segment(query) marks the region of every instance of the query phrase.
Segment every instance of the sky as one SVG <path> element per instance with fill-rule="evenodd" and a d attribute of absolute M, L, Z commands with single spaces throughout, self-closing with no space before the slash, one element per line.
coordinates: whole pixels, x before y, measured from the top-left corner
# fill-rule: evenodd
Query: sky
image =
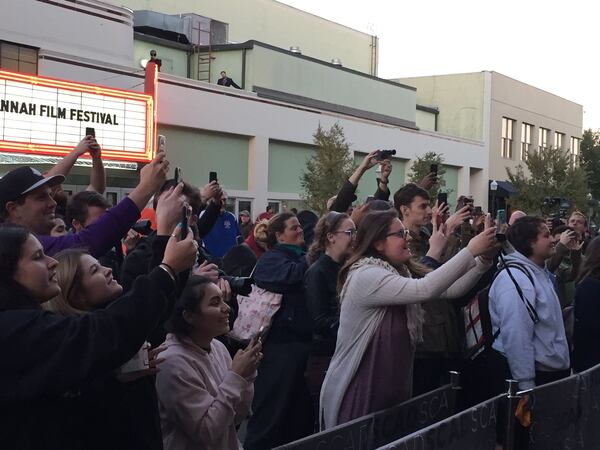
<path fill-rule="evenodd" d="M 483 71 L 495 71 L 583 105 L 583 128 L 600 129 L 600 59 L 598 18 L 600 14 L 600 3 L 578 0 L 563 1 L 549 0 L 418 0 L 414 1 L 374 0 L 363 1 L 349 0 L 277 0 L 283 3 L 353 28 L 379 36 L 379 77 L 389 78 Z"/>

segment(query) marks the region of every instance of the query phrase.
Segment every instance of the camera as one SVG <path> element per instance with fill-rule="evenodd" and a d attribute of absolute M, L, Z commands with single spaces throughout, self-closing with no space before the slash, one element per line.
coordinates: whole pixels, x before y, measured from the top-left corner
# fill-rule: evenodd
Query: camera
<path fill-rule="evenodd" d="M 396 154 L 396 150 L 394 149 L 382 149 L 381 151 L 380 149 L 376 159 L 379 161 L 383 161 L 384 160 L 392 158 L 390 157 Z"/>
<path fill-rule="evenodd" d="M 545 210 L 547 214 L 550 210 L 558 208 L 558 214 L 554 214 L 559 218 L 566 218 L 568 211 L 571 207 L 571 203 L 568 198 L 556 197 L 544 197 L 541 207 L 543 211 Z"/>
<path fill-rule="evenodd" d="M 228 282 L 234 295 L 240 295 L 247 296 L 251 293 L 252 289 L 253 277 L 243 277 L 229 276 L 225 274 L 226 273 L 219 269 L 219 278 L 221 278 Z"/>
<path fill-rule="evenodd" d="M 146 219 L 141 219 L 143 220 L 138 220 L 132 227 L 133 230 L 142 235 L 146 236 L 152 233 L 151 222 L 150 220 Z"/>

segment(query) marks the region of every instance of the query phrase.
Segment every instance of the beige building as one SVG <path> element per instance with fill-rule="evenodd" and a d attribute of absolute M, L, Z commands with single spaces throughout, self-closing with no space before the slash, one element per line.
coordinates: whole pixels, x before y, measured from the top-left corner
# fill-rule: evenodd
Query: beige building
<path fill-rule="evenodd" d="M 283 49 L 297 48 L 303 54 L 324 61 L 339 60 L 343 66 L 371 75 L 377 75 L 378 51 L 378 40 L 376 36 L 370 35 L 311 14 L 273 0 L 176 0 L 109 0 L 109 3 L 125 6 L 135 11 L 146 10 L 177 16 L 189 13 L 201 15 L 228 24 L 228 32 L 227 43 L 242 43 L 249 40 L 261 41 Z"/>
<path fill-rule="evenodd" d="M 582 130 L 583 106 L 496 72 L 484 71 L 483 72 L 407 78 L 394 80 L 417 88 L 417 104 L 436 106 L 439 110 L 437 117 L 437 132 L 482 141 L 489 154 L 488 179 L 507 180 L 507 168 L 513 170 L 520 164 L 524 166 L 525 155 L 540 148 L 552 146 L 561 148 L 570 153 L 574 161 L 578 160 Z M 417 126 L 424 128 L 419 119 L 417 114 Z"/>
<path fill-rule="evenodd" d="M 136 13 L 127 8 L 107 4 L 98 0 L 87 0 L 74 9 L 71 0 L 54 0 L 50 3 L 33 0 L 0 0 L 3 9 L 0 18 L 0 69 L 136 91 L 144 91 L 144 71 L 140 64 L 154 48 L 163 62 L 158 81 L 158 132 L 166 136 L 169 159 L 172 165 L 182 168 L 184 180 L 204 186 L 211 171 L 215 171 L 229 195 L 229 207 L 232 212 L 250 210 L 254 218 L 270 204 L 276 211 L 286 208 L 303 208 L 300 177 L 307 159 L 316 153 L 312 136 L 319 126 L 328 128 L 337 123 L 343 127 L 353 157 L 357 163 L 373 149 L 396 148 L 390 185 L 393 190 L 404 184 L 413 161 L 431 150 L 446 155 L 446 186 L 451 189 L 450 202 L 454 204 L 457 193 L 470 193 L 483 200 L 487 184 L 485 176 L 487 155 L 480 140 L 443 135 L 434 131 L 438 109 L 417 106 L 415 88 L 373 76 L 354 69 L 257 41 L 212 46 L 213 64 L 226 66 L 243 89 L 234 89 L 196 78 L 197 49 L 172 33 L 172 25 L 185 25 L 179 17 L 163 16 L 164 29 L 153 28 L 155 35 L 138 30 Z M 105 161 L 109 167 L 107 197 L 117 201 L 134 187 L 137 179 L 136 164 Z M 21 164 L 34 165 L 44 172 L 55 160 L 45 156 L 0 153 L 0 175 Z M 89 167 L 74 167 L 65 184 L 65 189 L 75 193 L 89 184 Z M 374 168 L 361 179 L 357 195 L 361 200 L 374 193 L 377 173 Z M 21 17 L 28 17 L 33 31 L 23 33 Z M 180 12 L 185 19 L 189 2 L 171 2 L 182 5 Z M 255 4 L 279 5 L 275 2 L 255 0 Z M 418 121 L 429 125 L 420 129 L 414 124 Z M 324 21 L 309 15 L 317 24 Z M 83 123 L 80 136 L 86 131 Z"/>

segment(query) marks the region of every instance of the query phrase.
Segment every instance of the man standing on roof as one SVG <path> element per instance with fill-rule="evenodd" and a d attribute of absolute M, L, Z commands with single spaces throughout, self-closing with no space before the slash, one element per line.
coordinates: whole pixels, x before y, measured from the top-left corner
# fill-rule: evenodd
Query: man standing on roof
<path fill-rule="evenodd" d="M 231 78 L 227 77 L 227 75 L 225 71 L 221 71 L 220 73 L 221 77 L 217 82 L 218 86 L 219 85 L 230 87 L 233 87 L 237 89 L 241 89 L 241 87 L 236 84 Z"/>

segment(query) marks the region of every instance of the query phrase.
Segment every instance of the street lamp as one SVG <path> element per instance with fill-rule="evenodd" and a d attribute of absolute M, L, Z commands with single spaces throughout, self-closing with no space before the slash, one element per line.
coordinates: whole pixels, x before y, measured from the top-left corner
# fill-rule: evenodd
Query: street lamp
<path fill-rule="evenodd" d="M 490 183 L 490 187 L 492 199 L 492 217 L 495 217 L 496 213 L 496 193 L 498 188 L 498 184 L 496 180 L 492 180 Z"/>

